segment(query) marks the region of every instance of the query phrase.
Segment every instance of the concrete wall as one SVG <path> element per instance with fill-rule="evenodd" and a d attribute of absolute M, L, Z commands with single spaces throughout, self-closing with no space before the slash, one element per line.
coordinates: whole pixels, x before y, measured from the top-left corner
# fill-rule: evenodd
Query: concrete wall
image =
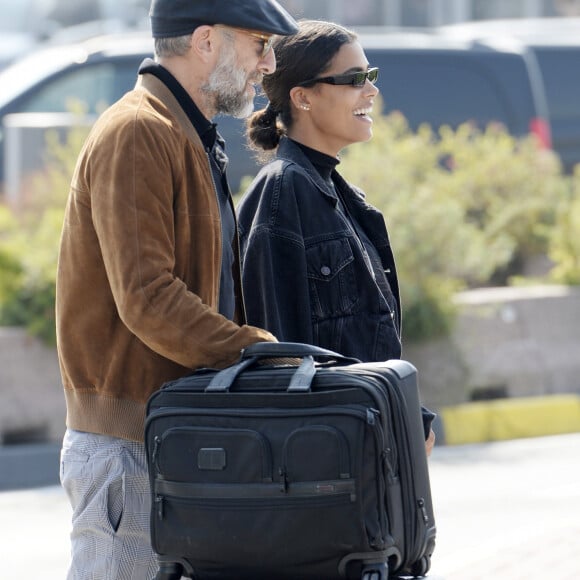
<path fill-rule="evenodd" d="M 459 294 L 457 300 L 459 314 L 453 335 L 448 340 L 404 347 L 404 357 L 414 363 L 419 370 L 421 389 L 425 403 L 435 408 L 462 403 L 469 401 L 473 392 L 498 391 L 504 390 L 508 397 L 537 396 L 558 393 L 580 393 L 580 289 L 557 286 L 535 286 L 531 287 L 480 289 Z"/>
<path fill-rule="evenodd" d="M 34 443 L 45 440 L 56 441 L 63 436 L 66 411 L 57 357 L 54 349 L 45 347 L 39 340 L 28 337 L 22 328 L 0 328 L 0 443 Z"/>
<path fill-rule="evenodd" d="M 406 345 L 403 355 L 419 369 L 420 386 L 424 403 L 435 410 L 468 402 L 474 390 L 503 389 L 509 397 L 549 395 L 555 393 L 580 393 L 580 289 L 551 286 L 544 287 L 498 288 L 477 290 L 457 295 L 459 314 L 455 331 L 450 338 L 418 345 Z M 55 351 L 28 337 L 22 329 L 0 328 L 0 443 L 33 442 L 40 440 L 58 441 L 64 432 L 65 408 L 60 376 Z"/>

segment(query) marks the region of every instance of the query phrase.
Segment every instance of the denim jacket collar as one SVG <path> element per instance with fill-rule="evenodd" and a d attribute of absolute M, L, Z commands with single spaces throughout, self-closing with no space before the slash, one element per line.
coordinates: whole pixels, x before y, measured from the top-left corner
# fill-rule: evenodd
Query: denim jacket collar
<path fill-rule="evenodd" d="M 338 202 L 338 197 L 334 188 L 329 186 L 305 154 L 292 140 L 287 137 L 283 137 L 280 142 L 277 152 L 277 158 L 291 162 L 301 166 L 322 194 L 329 198 L 334 207 Z"/>

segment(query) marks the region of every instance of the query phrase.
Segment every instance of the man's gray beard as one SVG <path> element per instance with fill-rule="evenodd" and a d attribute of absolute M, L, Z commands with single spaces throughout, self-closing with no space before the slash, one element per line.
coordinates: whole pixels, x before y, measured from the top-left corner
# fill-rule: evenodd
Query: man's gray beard
<path fill-rule="evenodd" d="M 238 66 L 234 45 L 226 44 L 222 50 L 220 62 L 216 68 L 210 75 L 208 82 L 202 89 L 213 103 L 216 114 L 224 114 L 239 118 L 247 118 L 254 110 L 253 98 L 247 92 L 248 75 Z"/>

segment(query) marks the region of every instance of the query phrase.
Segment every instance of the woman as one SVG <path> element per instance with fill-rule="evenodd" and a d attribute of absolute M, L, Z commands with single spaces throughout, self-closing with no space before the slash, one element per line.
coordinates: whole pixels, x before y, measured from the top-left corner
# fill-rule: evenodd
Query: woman
<path fill-rule="evenodd" d="M 253 147 L 267 151 L 277 150 L 276 157 L 261 170 L 240 203 L 239 216 L 244 284 L 248 321 L 269 330 L 280 340 L 315 344 L 364 361 L 379 361 L 401 358 L 401 313 L 395 265 L 383 216 L 365 201 L 363 193 L 343 179 L 336 170 L 341 149 L 353 143 L 368 141 L 372 135 L 371 111 L 378 91 L 375 85 L 379 70 L 371 68 L 354 33 L 336 24 L 319 21 L 302 21 L 297 35 L 275 39 L 276 72 L 263 78 L 263 87 L 270 105 L 254 114 L 249 120 L 249 137 Z M 427 435 L 433 414 L 424 410 L 424 421 Z"/>

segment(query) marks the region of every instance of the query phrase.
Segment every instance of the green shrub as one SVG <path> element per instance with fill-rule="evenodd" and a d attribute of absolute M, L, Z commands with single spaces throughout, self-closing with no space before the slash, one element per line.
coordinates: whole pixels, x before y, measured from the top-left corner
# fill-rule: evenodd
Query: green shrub
<path fill-rule="evenodd" d="M 0 305 L 8 304 L 15 300 L 22 285 L 23 273 L 23 268 L 18 258 L 7 244 L 8 240 L 17 232 L 18 224 L 11 212 L 5 207 L 0 207 Z M 0 307 L 0 316 L 3 311 Z"/>
<path fill-rule="evenodd" d="M 549 254 L 555 265 L 551 272 L 553 280 L 560 283 L 572 285 L 580 285 L 580 166 L 578 166 L 571 182 L 568 195 L 562 197 L 557 205 L 555 227 L 550 230 L 550 245 Z"/>
<path fill-rule="evenodd" d="M 5 256 L 6 260 L 0 263 L 0 276 L 12 282 L 0 295 L 0 325 L 25 326 L 32 335 L 38 336 L 51 345 L 55 342 L 54 304 L 55 294 L 55 268 L 60 231 L 62 224 L 62 210 L 55 208 L 48 208 L 39 215 L 39 221 L 35 224 L 28 221 L 27 216 L 18 215 L 18 232 L 13 234 L 8 241 L 0 241 L 0 254 Z"/>
<path fill-rule="evenodd" d="M 452 295 L 463 287 L 508 283 L 511 276 L 519 274 L 518 265 L 529 256 L 547 251 L 546 227 L 553 223 L 555 200 L 562 196 L 565 186 L 558 161 L 552 153 L 540 150 L 533 138 L 516 140 L 498 126 L 490 126 L 482 133 L 467 123 L 454 131 L 447 127 L 436 134 L 426 125 L 413 133 L 402 115 L 396 114 L 375 118 L 373 140 L 350 147 L 344 153 L 341 169 L 345 177 L 364 190 L 369 201 L 383 212 L 388 225 L 399 272 L 404 313 L 404 337 L 411 340 L 425 339 L 446 333 L 451 329 L 453 317 Z"/>
<path fill-rule="evenodd" d="M 520 265 L 527 257 L 549 252 L 555 262 L 554 279 L 565 283 L 580 284 L 580 173 L 576 177 L 572 188 L 561 174 L 558 162 L 552 154 L 538 149 L 533 139 L 515 140 L 499 126 L 491 126 L 483 133 L 466 124 L 455 131 L 445 127 L 436 135 L 427 126 L 412 132 L 402 116 L 375 117 L 374 136 L 371 142 L 349 147 L 339 168 L 345 177 L 364 190 L 369 200 L 383 212 L 388 224 L 401 282 L 405 340 L 419 340 L 449 333 L 453 323 L 453 296 L 456 291 L 468 287 L 507 283 L 522 273 Z M 50 136 L 50 158 L 47 171 L 37 178 L 22 207 L 16 212 L 0 206 L 0 323 L 26 326 L 33 333 L 54 344 L 54 287 L 57 257 L 65 201 L 77 156 L 86 135 L 86 128 L 71 131 L 66 143 L 60 145 L 55 134 Z"/>
<path fill-rule="evenodd" d="M 0 305 L 0 324 L 26 327 L 30 334 L 39 337 L 48 344 L 55 345 L 55 289 L 57 257 L 65 204 L 71 176 L 81 144 L 86 135 L 86 129 L 74 129 L 69 134 L 66 142 L 61 145 L 55 132 L 47 136 L 48 152 L 47 169 L 34 177 L 28 190 L 21 193 L 20 203 L 15 207 L 0 207 Z"/>

